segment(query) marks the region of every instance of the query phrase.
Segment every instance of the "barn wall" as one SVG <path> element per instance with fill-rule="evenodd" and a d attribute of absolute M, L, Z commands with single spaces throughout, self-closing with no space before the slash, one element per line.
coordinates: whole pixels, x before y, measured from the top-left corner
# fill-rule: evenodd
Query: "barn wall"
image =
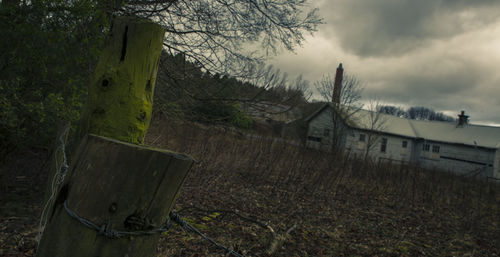
<path fill-rule="evenodd" d="M 425 168 L 436 168 L 450 171 L 458 174 L 471 175 L 476 173 L 480 176 L 486 176 L 490 177 L 493 176 L 493 166 L 495 158 L 495 150 L 463 145 L 449 144 L 440 142 L 426 141 L 422 141 L 418 143 L 417 148 L 420 149 L 419 160 L 420 165 Z M 428 143 L 430 147 L 429 151 L 423 151 L 423 145 Z M 432 151 L 433 146 L 439 146 L 439 154 Z"/>
<path fill-rule="evenodd" d="M 493 178 L 500 179 L 500 149 L 496 149 L 495 154 L 495 158 L 493 170 Z"/>
<path fill-rule="evenodd" d="M 308 136 L 306 144 L 308 147 L 327 150 L 331 149 L 331 147 L 333 140 L 333 121 L 332 116 L 334 112 L 331 108 L 325 108 L 312 119 L 309 121 L 308 128 Z M 341 141 L 341 146 L 345 145 L 345 137 L 342 137 L 340 143 Z M 325 129 L 329 130 L 328 137 L 325 133 Z M 345 126 L 343 123 L 339 123 L 339 126 Z M 345 127 L 344 127 L 346 132 L 349 130 Z"/>
<path fill-rule="evenodd" d="M 376 160 L 382 160 L 408 163 L 411 159 L 414 143 L 412 139 L 391 135 L 381 135 L 376 137 L 377 138 L 370 148 L 370 157 Z M 329 150 L 332 142 L 332 131 L 333 127 L 332 120 L 333 110 L 330 108 L 326 108 L 309 121 L 307 139 L 306 145 L 311 148 Z M 358 156 L 363 157 L 367 148 L 368 136 L 367 131 L 346 128 L 344 136 L 342 139 L 345 150 Z M 382 138 L 387 138 L 387 143 L 386 152 L 381 152 L 381 146 Z M 359 139 L 360 134 L 365 134 L 365 143 L 360 142 Z M 330 136 L 325 136 L 325 129 L 330 129 Z M 403 141 L 407 141 L 407 147 L 403 149 L 402 144 Z"/>
<path fill-rule="evenodd" d="M 369 155 L 372 159 L 376 160 L 397 162 L 401 162 L 406 163 L 410 162 L 413 144 L 413 140 L 403 137 L 392 135 L 377 135 L 374 143 L 370 148 Z M 350 152 L 359 156 L 363 156 L 368 146 L 368 132 L 361 130 L 352 130 L 352 132 L 348 134 L 346 142 L 346 150 Z M 384 152 L 381 151 L 382 141 L 383 137 L 387 139 L 386 151 Z M 365 142 L 360 142 L 360 136 L 365 134 Z M 406 148 L 402 147 L 404 141 L 408 142 Z"/>
<path fill-rule="evenodd" d="M 308 147 L 319 149 L 326 148 L 331 144 L 331 137 L 324 137 L 324 129 L 330 129 L 331 132 L 333 126 L 332 121 L 332 111 L 330 108 L 326 108 L 309 121 L 306 145 Z M 320 140 L 318 141 L 315 140 Z"/>
<path fill-rule="evenodd" d="M 405 163 L 409 163 L 411 156 L 411 151 L 413 143 L 410 139 L 402 137 L 395 136 L 389 135 L 384 135 L 380 137 L 380 138 L 376 147 L 371 151 L 375 152 L 379 159 L 383 160 L 387 160 L 398 161 Z M 381 148 L 382 138 L 387 138 L 387 143 L 386 152 L 381 152 Z M 405 148 L 402 146 L 404 141 L 408 142 Z"/>
<path fill-rule="evenodd" d="M 412 146 L 411 151 L 410 162 L 414 164 L 419 164 L 419 161 L 422 148 L 422 146 L 419 142 L 421 141 L 419 139 L 415 139 L 413 140 L 412 141 Z"/>
<path fill-rule="evenodd" d="M 386 134 L 377 136 L 376 141 L 370 149 L 369 154 L 370 158 L 376 160 L 407 163 L 415 163 L 425 168 L 435 168 L 450 171 L 459 174 L 473 174 L 477 173 L 480 176 L 500 178 L 500 150 L 491 149 L 432 141 L 427 141 L 423 139 L 416 139 Z M 318 149 L 329 150 L 332 142 L 332 118 L 333 110 L 330 108 L 325 108 L 312 119 L 308 123 L 308 138 L 305 144 L 309 147 Z M 368 137 L 368 132 L 364 130 L 354 129 L 347 129 L 343 140 L 344 149 L 352 155 L 356 155 L 363 158 L 367 147 Z M 381 152 L 381 145 L 383 137 L 387 139 L 386 152 Z M 429 144 L 429 151 L 423 150 L 423 144 Z M 365 134 L 365 142 L 360 142 L 360 135 Z M 439 146 L 439 152 L 433 152 L 433 146 Z M 325 136 L 325 128 L 330 130 L 329 136 Z M 404 141 L 408 142 L 406 148 L 402 147 Z"/>

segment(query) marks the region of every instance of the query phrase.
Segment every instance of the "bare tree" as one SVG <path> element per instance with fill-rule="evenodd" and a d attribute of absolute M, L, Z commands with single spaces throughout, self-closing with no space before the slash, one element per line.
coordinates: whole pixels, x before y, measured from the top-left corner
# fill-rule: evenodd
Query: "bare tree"
<path fill-rule="evenodd" d="M 363 106 L 360 102 L 362 92 L 364 88 L 359 80 L 355 76 L 345 73 L 343 77 L 341 90 L 340 97 L 340 105 L 359 109 Z M 333 102 L 332 96 L 333 96 L 335 78 L 329 74 L 325 74 L 320 80 L 315 82 L 314 85 L 320 94 L 324 101 L 329 102 Z"/>
<path fill-rule="evenodd" d="M 286 104 L 296 103 L 298 101 L 306 101 L 310 98 L 311 94 L 309 90 L 309 81 L 306 80 L 300 75 L 294 78 L 290 78 L 288 74 L 281 72 L 279 68 L 277 68 L 272 65 L 258 65 L 256 69 L 251 69 L 249 79 L 244 80 L 262 89 L 259 93 L 252 97 L 252 99 L 257 100 L 261 94 L 267 90 L 275 94 L 275 100 L 277 103 Z"/>
<path fill-rule="evenodd" d="M 384 114 L 378 111 L 381 106 L 380 102 L 376 100 L 370 100 L 369 103 L 367 122 L 364 124 L 367 131 L 366 148 L 365 146 L 364 158 L 365 162 L 369 157 L 371 151 L 376 147 L 380 141 L 382 148 L 384 144 L 387 144 L 387 141 L 383 142 L 382 133 L 381 131 L 385 128 L 387 120 L 383 116 Z"/>
<path fill-rule="evenodd" d="M 408 114 L 404 109 L 398 106 L 386 105 L 380 105 L 382 106 L 377 107 L 377 111 L 383 113 L 388 114 L 399 117 L 404 118 L 408 118 L 409 115 Z"/>
<path fill-rule="evenodd" d="M 445 115 L 445 114 L 441 112 L 437 112 L 430 108 L 419 106 L 414 106 L 416 107 L 411 107 L 407 109 L 408 116 L 410 119 L 423 120 L 430 120 L 445 121 L 450 121 L 448 122 L 455 121 L 453 117 Z"/>
<path fill-rule="evenodd" d="M 161 59 L 155 97 L 158 113 L 171 115 L 178 117 L 188 115 L 184 117 L 195 117 L 199 116 L 193 108 L 205 105 L 226 105 L 230 108 L 236 104 L 246 112 L 255 115 L 269 117 L 294 117 L 293 112 L 288 113 L 298 106 L 306 102 L 310 95 L 308 91 L 308 82 L 300 76 L 294 79 L 271 65 L 267 66 L 263 65 L 256 66 L 251 72 L 252 76 L 246 79 L 237 79 L 227 76 L 205 72 L 193 63 L 186 60 L 182 54 L 172 56 L 164 52 Z M 171 107 L 171 111 L 165 107 Z"/>
<path fill-rule="evenodd" d="M 278 69 L 271 65 L 267 66 L 261 65 L 257 70 L 253 71 L 254 76 L 246 81 L 257 87 L 260 87 L 260 91 L 246 99 L 242 100 L 244 109 L 250 112 L 256 112 L 267 117 L 281 117 L 277 119 L 283 121 L 283 119 L 291 120 L 300 116 L 293 110 L 297 110 L 299 106 L 306 104 L 312 94 L 309 90 L 309 81 L 303 79 L 302 74 L 294 78 L 290 78 L 287 73 L 283 73 Z"/>
<path fill-rule="evenodd" d="M 331 105 L 333 110 L 332 119 L 332 130 L 331 137 L 328 135 L 331 139 L 331 144 L 330 146 L 332 150 L 341 150 L 343 139 L 348 129 L 345 122 L 353 118 L 353 115 L 361 109 L 363 105 L 360 103 L 361 95 L 363 88 L 359 80 L 355 76 L 347 74 L 343 76 L 340 94 L 340 103 L 333 103 L 333 96 L 335 80 L 330 74 L 325 74 L 320 80 L 315 82 L 314 85 L 324 100 L 332 104 Z"/>
<path fill-rule="evenodd" d="M 443 113 L 432 110 L 434 109 L 421 106 L 416 106 L 410 107 L 406 110 L 401 107 L 389 105 L 383 105 L 378 108 L 379 112 L 392 115 L 403 118 L 413 119 L 420 120 L 428 120 L 445 121 L 452 122 L 456 119 Z"/>
<path fill-rule="evenodd" d="M 162 25 L 166 30 L 164 45 L 167 51 L 173 54 L 182 53 L 189 60 L 198 64 L 208 71 L 242 77 L 247 75 L 248 70 L 257 62 L 262 61 L 268 54 L 274 54 L 281 48 L 292 51 L 304 41 L 304 33 L 313 33 L 322 21 L 318 15 L 318 10 L 314 8 L 309 8 L 307 0 L 204 0 L 127 0 L 122 3 L 109 0 L 103 0 L 105 4 L 114 14 L 131 15 L 148 18 Z"/>

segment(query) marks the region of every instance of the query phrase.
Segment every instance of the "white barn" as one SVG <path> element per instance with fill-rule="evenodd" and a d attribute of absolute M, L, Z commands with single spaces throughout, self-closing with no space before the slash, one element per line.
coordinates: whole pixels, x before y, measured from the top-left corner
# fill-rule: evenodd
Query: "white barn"
<path fill-rule="evenodd" d="M 459 116 L 458 122 L 448 122 L 413 120 L 398 117 L 359 109 L 352 111 L 346 116 L 344 111 L 334 111 L 333 104 L 326 104 L 307 118 L 308 124 L 308 131 L 306 145 L 313 148 L 322 149 L 331 149 L 333 134 L 333 115 L 344 114 L 336 117 L 343 117 L 338 122 L 343 129 L 340 138 L 339 147 L 347 152 L 361 156 L 365 155 L 377 160 L 389 160 L 393 162 L 414 163 L 426 168 L 435 168 L 472 176 L 487 177 L 500 179 L 500 127 L 467 124 L 468 117 L 462 112 Z"/>

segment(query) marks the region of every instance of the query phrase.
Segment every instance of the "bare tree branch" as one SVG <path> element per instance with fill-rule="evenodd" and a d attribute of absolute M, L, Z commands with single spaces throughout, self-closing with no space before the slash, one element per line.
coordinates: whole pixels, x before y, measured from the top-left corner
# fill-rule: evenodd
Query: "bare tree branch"
<path fill-rule="evenodd" d="M 318 10 L 308 8 L 307 0 L 199 0 L 195 1 L 185 0 L 130 0 L 121 5 L 117 6 L 116 13 L 121 14 L 130 14 L 151 19 L 164 27 L 167 31 L 164 42 L 165 46 L 176 53 L 181 52 L 190 60 L 198 62 L 204 69 L 212 72 L 240 77 L 246 76 L 251 68 L 252 63 L 261 62 L 270 53 L 275 54 L 277 50 L 282 48 L 292 51 L 304 41 L 304 32 L 313 33 L 322 21 L 318 16 Z"/>
<path fill-rule="evenodd" d="M 380 131 L 384 129 L 386 125 L 386 121 L 384 118 L 382 113 L 377 111 L 381 105 L 378 100 L 370 100 L 369 105 L 369 123 L 367 129 L 367 139 L 365 152 L 364 159 L 366 160 L 369 158 L 370 152 L 379 142 L 382 135 Z"/>
<path fill-rule="evenodd" d="M 354 114 L 362 108 L 362 104 L 359 102 L 363 88 L 359 80 L 354 76 L 347 74 L 345 74 L 342 81 L 342 85 L 340 95 L 340 104 L 332 104 L 333 111 L 332 118 L 332 128 L 331 135 L 328 135 L 328 140 L 331 150 L 340 150 L 347 128 L 344 122 L 353 118 Z M 325 74 L 320 80 L 315 82 L 314 84 L 316 88 L 325 101 L 332 103 L 332 97 L 333 95 L 335 78 L 329 74 Z"/>

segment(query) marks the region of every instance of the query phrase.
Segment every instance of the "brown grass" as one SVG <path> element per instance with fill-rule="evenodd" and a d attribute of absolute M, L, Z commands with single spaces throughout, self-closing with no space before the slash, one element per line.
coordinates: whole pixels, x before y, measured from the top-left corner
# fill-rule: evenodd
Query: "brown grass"
<path fill-rule="evenodd" d="M 170 121 L 154 121 L 147 139 L 149 144 L 190 154 L 197 160 L 174 207 L 186 219 L 206 234 L 248 256 L 500 256 L 500 185 L 456 176 L 436 171 L 426 171 L 413 166 L 378 163 L 366 163 L 342 155 L 320 152 L 262 138 L 252 139 L 233 129 Z M 0 168 L 0 256 L 33 256 L 37 224 L 46 176 L 40 173 L 40 167 L 47 158 L 45 152 L 34 152 Z M 197 236 L 175 227 L 163 236 L 158 248 L 158 256 L 220 256 L 225 254 Z"/>
<path fill-rule="evenodd" d="M 185 217 L 208 235 L 248 256 L 493 256 L 500 256 L 500 234 L 499 221 L 500 185 L 486 182 L 435 171 L 423 170 L 414 166 L 383 163 L 366 163 L 338 154 L 325 153 L 263 138 L 251 139 L 227 128 L 205 127 L 200 125 L 171 121 L 156 121 L 152 127 L 148 139 L 149 144 L 192 155 L 198 162 L 193 168 L 177 201 L 176 208 Z M 220 256 L 222 252 L 196 236 L 187 234 L 177 227 L 165 236 L 160 246 L 160 256 Z"/>

